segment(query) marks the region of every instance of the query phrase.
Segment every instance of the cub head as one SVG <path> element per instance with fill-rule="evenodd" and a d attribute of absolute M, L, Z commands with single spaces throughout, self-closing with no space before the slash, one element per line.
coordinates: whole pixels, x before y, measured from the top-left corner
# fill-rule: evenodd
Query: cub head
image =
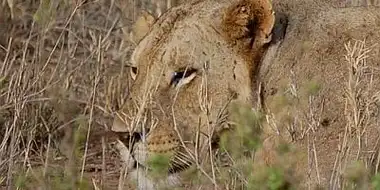
<path fill-rule="evenodd" d="M 130 137 L 136 137 L 129 142 L 119 142 L 119 147 L 124 150 L 124 160 L 130 159 L 130 168 L 137 174 L 140 169 L 150 169 L 148 162 L 154 155 L 161 154 L 168 156 L 169 164 L 167 171 L 162 172 L 172 175 L 204 160 L 221 132 L 228 127 L 228 112 L 230 103 L 236 101 L 252 105 L 252 82 L 255 69 L 271 38 L 271 33 L 275 19 L 270 0 L 242 0 L 238 1 L 218 0 L 199 0 L 170 9 L 154 22 L 146 34 L 137 34 L 142 37 L 130 58 L 130 71 L 134 82 L 125 105 L 115 116 L 112 130 L 118 132 L 128 132 Z M 167 182 L 175 183 L 176 179 L 169 177 Z M 153 183 L 149 184 L 146 176 L 144 184 L 153 187 Z"/>

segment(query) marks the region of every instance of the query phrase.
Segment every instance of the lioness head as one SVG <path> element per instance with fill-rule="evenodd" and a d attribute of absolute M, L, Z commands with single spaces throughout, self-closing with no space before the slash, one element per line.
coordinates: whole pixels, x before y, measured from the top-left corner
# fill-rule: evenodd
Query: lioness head
<path fill-rule="evenodd" d="M 129 149 L 125 156 L 132 158 L 131 169 L 136 172 L 140 169 L 149 169 L 148 161 L 154 154 L 164 154 L 169 156 L 169 174 L 173 174 L 186 168 L 205 157 L 218 135 L 227 125 L 228 108 L 232 100 L 247 104 L 252 104 L 252 83 L 253 73 L 271 37 L 271 33 L 275 19 L 270 0 L 241 0 L 236 2 L 225 0 L 208 0 L 189 3 L 173 8 L 161 16 L 152 26 L 149 31 L 139 43 L 131 57 L 131 74 L 134 82 L 125 106 L 116 114 L 112 130 L 128 132 L 132 136 L 138 136 L 129 145 L 119 144 Z"/>

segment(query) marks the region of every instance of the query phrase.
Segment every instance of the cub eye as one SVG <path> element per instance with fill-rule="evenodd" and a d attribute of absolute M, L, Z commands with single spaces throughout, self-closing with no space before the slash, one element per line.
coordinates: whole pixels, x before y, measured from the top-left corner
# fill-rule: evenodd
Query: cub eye
<path fill-rule="evenodd" d="M 182 70 L 173 73 L 172 76 L 170 83 L 170 85 L 172 85 L 178 87 L 188 83 L 193 79 L 195 78 L 197 70 L 193 68 L 187 68 L 183 69 L 180 69 Z"/>
<path fill-rule="evenodd" d="M 137 67 L 131 67 L 130 72 L 132 79 L 135 80 L 137 75 Z"/>

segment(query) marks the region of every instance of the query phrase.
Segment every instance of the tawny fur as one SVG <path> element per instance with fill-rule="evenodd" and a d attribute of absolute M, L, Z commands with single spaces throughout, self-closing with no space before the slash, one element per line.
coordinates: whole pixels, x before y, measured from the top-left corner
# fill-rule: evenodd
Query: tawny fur
<path fill-rule="evenodd" d="M 252 73 L 264 51 L 274 24 L 274 15 L 270 1 L 262 0 L 242 0 L 237 3 L 225 0 L 205 0 L 192 2 L 172 9 L 161 16 L 152 27 L 147 35 L 142 39 L 131 57 L 131 64 L 137 68 L 138 72 L 128 100 L 123 108 L 115 118 L 113 127 L 115 131 L 123 131 L 142 133 L 146 132 L 146 138 L 141 141 L 135 143 L 130 147 L 131 155 L 139 164 L 146 166 L 149 157 L 157 153 L 164 153 L 171 156 L 171 165 L 177 168 L 185 168 L 194 161 L 193 157 L 196 153 L 202 155 L 200 162 L 208 162 L 207 157 L 210 140 L 215 139 L 227 124 L 220 119 L 227 114 L 230 101 L 237 101 L 244 104 L 252 105 Z M 174 73 L 186 70 L 186 68 L 193 69 L 194 73 L 188 77 L 179 80 L 177 86 L 170 85 L 173 78 Z M 188 154 L 188 149 L 192 155 Z"/>
<path fill-rule="evenodd" d="M 336 8 L 336 2 L 324 0 L 307 0 L 301 1 L 283 0 L 274 2 L 273 8 L 291 16 L 291 23 L 280 49 L 270 51 L 258 73 L 256 65 L 265 51 L 258 42 L 265 42 L 269 28 L 263 24 L 260 30 L 249 31 L 250 28 L 240 26 L 249 23 L 246 18 L 254 13 L 245 14 L 247 10 L 255 10 L 250 6 L 242 8 L 248 1 L 239 1 L 232 4 L 236 6 L 227 6 L 229 1 L 200 1 L 174 9 L 162 16 L 153 27 L 151 31 L 138 45 L 132 57 L 132 62 L 139 70 L 134 89 L 132 90 L 131 101 L 140 101 L 137 105 L 141 105 L 145 82 L 160 82 L 155 92 L 154 87 L 147 88 L 151 93 L 147 105 L 149 112 L 159 118 L 157 128 L 148 132 L 152 135 L 147 139 L 155 139 L 165 133 L 173 134 L 173 116 L 171 102 L 175 94 L 168 84 L 172 73 L 183 66 L 190 65 L 199 69 L 208 64 L 208 100 L 212 99 L 211 118 L 216 118 L 216 113 L 236 92 L 238 95 L 236 100 L 250 104 L 252 100 L 252 72 L 257 72 L 258 76 L 265 86 L 264 101 L 268 110 L 285 113 L 286 109 L 276 107 L 276 96 L 283 96 L 282 88 L 289 87 L 292 81 L 297 88 L 303 85 L 310 79 L 318 80 L 323 88 L 319 96 L 314 97 L 316 102 L 324 102 L 315 110 L 323 110 L 320 118 L 329 121 L 327 127 L 320 126 L 312 133 L 318 160 L 318 173 L 313 158 L 308 158 L 306 153 L 310 153 L 310 142 L 305 139 L 293 139 L 295 144 L 304 152 L 300 157 L 296 157 L 298 163 L 294 169 L 300 175 L 311 174 L 302 179 L 303 189 L 312 188 L 316 186 L 329 187 L 329 181 L 332 174 L 339 171 L 332 171 L 338 151 L 339 140 L 346 126 L 344 98 L 345 78 L 347 68 L 344 58 L 345 53 L 344 44 L 355 39 L 366 39 L 368 43 L 373 44 L 380 41 L 378 20 L 380 12 L 378 7 L 364 7 Z M 195 133 L 199 115 L 203 116 L 200 121 L 206 121 L 199 106 L 200 80 L 202 75 L 198 74 L 195 78 L 182 88 L 173 108 L 179 130 L 185 141 L 190 142 Z M 272 134 L 286 133 L 285 126 L 279 125 L 279 131 L 272 132 L 264 143 L 265 151 L 260 153 L 264 163 L 271 164 L 284 158 L 277 158 L 273 148 L 276 141 Z M 365 132 L 368 137 L 367 147 L 373 147 L 377 140 L 379 133 L 376 127 L 368 127 Z M 377 45 L 371 53 L 372 58 L 368 63 L 375 67 L 379 62 L 379 49 Z M 296 117 L 297 124 L 294 133 L 302 133 L 302 127 L 307 126 L 309 121 Z M 136 104 L 130 103 L 122 112 L 130 116 L 136 115 Z M 202 138 L 205 145 L 207 130 L 201 125 Z M 121 126 L 125 130 L 126 126 L 116 117 L 114 126 Z M 380 81 L 375 76 L 374 90 L 380 89 Z M 297 108 L 297 112 L 308 113 L 310 107 Z M 159 144 L 153 143 L 158 147 L 167 142 L 159 140 Z M 203 150 L 202 157 L 207 158 L 207 151 Z M 179 143 L 178 138 L 174 137 L 174 142 Z M 125 121 L 130 122 L 127 117 L 122 117 Z M 141 132 L 142 128 L 136 127 L 137 131 Z M 266 23 L 271 23 L 269 18 Z M 171 146 L 167 150 L 173 150 Z M 146 155 L 146 151 L 141 154 Z"/>

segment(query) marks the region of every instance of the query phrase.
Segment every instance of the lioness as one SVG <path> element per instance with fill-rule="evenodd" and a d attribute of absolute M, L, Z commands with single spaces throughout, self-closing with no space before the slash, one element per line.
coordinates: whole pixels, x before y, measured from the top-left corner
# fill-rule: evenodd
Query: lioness
<path fill-rule="evenodd" d="M 156 187 L 155 183 L 150 181 L 149 175 L 143 173 L 144 169 L 149 169 L 147 162 L 157 153 L 169 156 L 169 176 L 166 182 L 170 184 L 176 184 L 180 181 L 175 174 L 205 159 L 221 131 L 228 127 L 227 120 L 230 102 L 238 102 L 252 106 L 253 92 L 253 74 L 271 39 L 271 34 L 275 21 L 275 16 L 270 0 L 241 0 L 237 1 L 221 0 L 199 0 L 173 8 L 164 14 L 154 23 L 149 31 L 139 43 L 131 57 L 131 73 L 134 83 L 125 106 L 120 110 L 115 118 L 112 131 L 129 132 L 131 136 L 138 137 L 128 147 L 130 151 L 123 152 L 125 158 L 131 157 L 130 167 L 133 177 L 140 177 L 138 184 L 140 189 L 152 189 Z M 126 148 L 123 143 L 119 142 L 120 149 Z M 150 20 L 145 14 L 145 20 Z"/>
<path fill-rule="evenodd" d="M 155 152 L 172 152 L 170 173 L 186 168 L 195 159 L 207 157 L 208 152 L 206 148 L 212 146 L 208 140 L 213 138 L 224 128 L 230 100 L 251 104 L 253 87 L 252 82 L 259 80 L 264 84 L 262 98 L 267 110 L 276 115 L 277 125 L 276 133 L 289 133 L 290 138 L 303 154 L 294 155 L 297 160 L 297 173 L 302 175 L 303 189 L 312 189 L 317 186 L 333 189 L 343 188 L 346 169 L 352 161 L 359 160 L 365 161 L 367 168 L 374 172 L 379 170 L 380 159 L 378 150 L 380 97 L 380 79 L 379 74 L 380 50 L 377 44 L 380 40 L 379 6 L 353 7 L 346 1 L 311 0 L 297 1 L 292 0 L 272 1 L 276 12 L 282 12 L 289 16 L 289 24 L 286 34 L 278 51 L 269 50 L 260 64 L 264 52 L 273 26 L 272 6 L 266 1 L 200 1 L 172 9 L 161 17 L 137 47 L 130 62 L 136 67 L 132 71 L 136 76 L 135 85 L 131 92 L 130 100 L 114 122 L 114 131 L 126 131 L 144 134 L 146 129 L 147 135 L 129 147 L 132 151 L 131 155 L 138 164 L 133 165 L 141 168 L 146 166 L 147 156 Z M 355 40 L 365 40 L 369 47 L 355 44 Z M 148 178 L 139 184 L 142 189 L 145 183 L 152 188 Z M 168 182 L 177 182 L 175 175 L 171 175 Z M 254 81 L 252 73 L 258 73 Z M 183 150 L 182 143 L 189 149 Z M 135 175 L 140 171 L 133 169 Z M 290 105 L 280 106 L 284 102 Z M 198 137 L 199 141 L 192 141 Z"/>

